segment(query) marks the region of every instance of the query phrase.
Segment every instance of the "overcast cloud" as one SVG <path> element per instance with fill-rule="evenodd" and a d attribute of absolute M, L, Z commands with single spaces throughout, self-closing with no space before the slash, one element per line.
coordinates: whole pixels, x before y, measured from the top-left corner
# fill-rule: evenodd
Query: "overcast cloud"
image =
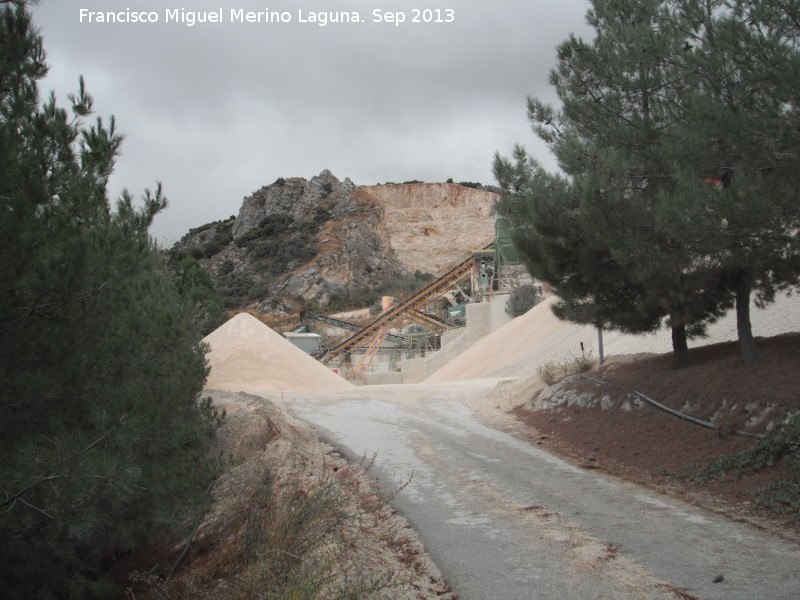
<path fill-rule="evenodd" d="M 83 73 L 98 116 L 114 115 L 126 138 L 112 183 L 114 197 L 124 188 L 137 195 L 161 181 L 171 205 L 154 223 L 153 234 L 164 244 L 171 244 L 192 227 L 238 213 L 243 197 L 281 177 L 312 177 L 324 169 L 363 185 L 415 179 L 432 182 L 450 179 L 494 184 L 490 165 L 495 150 L 507 155 L 517 141 L 548 166 L 554 162 L 530 131 L 525 114 L 526 95 L 556 100 L 547 76 L 555 64 L 555 46 L 572 33 L 589 37 L 584 19 L 589 0 L 536 1 L 506 0 L 339 0 L 258 2 L 238 0 L 222 7 L 223 23 L 194 24 L 165 23 L 165 10 L 218 11 L 221 4 L 205 0 L 127 0 L 43 0 L 33 13 L 41 30 L 51 69 L 42 91 L 54 89 L 63 105 Z M 81 11 L 123 11 L 155 11 L 160 22 L 141 24 L 80 22 Z M 312 11 L 357 11 L 364 22 L 320 25 L 299 22 L 299 8 L 307 18 Z M 230 23 L 230 10 L 289 12 L 291 23 Z M 453 16 L 452 23 L 410 23 L 416 9 L 440 9 L 443 20 Z M 399 25 L 373 22 L 373 10 L 404 13 L 407 21 Z"/>

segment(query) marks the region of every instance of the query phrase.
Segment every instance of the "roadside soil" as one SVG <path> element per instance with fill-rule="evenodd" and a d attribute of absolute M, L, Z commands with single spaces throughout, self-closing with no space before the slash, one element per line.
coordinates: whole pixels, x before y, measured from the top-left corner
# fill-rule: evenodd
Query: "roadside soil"
<path fill-rule="evenodd" d="M 458 599 L 426 552 L 408 521 L 387 504 L 400 489 L 384 489 L 368 474 L 372 465 L 369 456 L 356 466 L 343 458 L 334 448 L 318 439 L 316 431 L 309 425 L 288 415 L 280 403 L 249 393 L 205 390 L 202 397 L 211 397 L 215 406 L 227 414 L 208 457 L 225 465 L 210 491 L 210 500 L 187 546 L 187 539 L 177 540 L 171 547 L 151 548 L 126 558 L 115 570 L 117 579 L 126 591 L 125 600 L 236 600 L 274 596 L 270 586 L 281 577 L 280 571 L 293 561 L 276 562 L 270 558 L 274 552 L 284 554 L 298 562 L 325 565 L 324 578 L 312 572 L 307 581 L 302 581 L 286 597 L 309 598 L 369 598 L 380 600 Z M 310 498 L 323 498 L 334 497 L 336 509 L 322 507 Z M 330 527 L 331 514 L 342 512 L 334 529 Z M 303 512 L 303 518 L 291 516 Z"/>
<path fill-rule="evenodd" d="M 762 472 L 741 474 L 727 473 L 722 477 L 703 482 L 675 476 L 679 473 L 694 470 L 730 453 L 753 447 L 757 440 L 734 433 L 738 430 L 764 434 L 789 413 L 800 410 L 800 334 L 787 334 L 757 341 L 759 359 L 751 365 L 742 365 L 735 341 L 691 349 L 691 366 L 675 370 L 671 354 L 612 357 L 607 363 L 584 374 L 605 383 L 599 384 L 577 375 L 551 388 L 529 383 L 527 397 L 509 412 L 524 425 L 524 435 L 529 441 L 584 468 L 595 470 L 678 497 L 696 506 L 722 514 L 794 540 L 800 540 L 800 521 L 795 510 L 779 502 L 770 508 L 758 506 L 755 495 L 758 489 L 790 476 L 785 460 Z M 632 394 L 636 390 L 666 406 L 717 425 L 718 429 L 708 429 L 660 410 Z"/>

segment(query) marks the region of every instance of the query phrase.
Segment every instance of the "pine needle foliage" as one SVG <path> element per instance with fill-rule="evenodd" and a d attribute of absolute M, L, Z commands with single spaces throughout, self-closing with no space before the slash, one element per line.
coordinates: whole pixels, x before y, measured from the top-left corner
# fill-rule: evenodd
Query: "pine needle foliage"
<path fill-rule="evenodd" d="M 96 598 L 116 595 L 104 574 L 120 556 L 164 536 L 180 524 L 194 497 L 205 488 L 210 474 L 203 447 L 218 420 L 209 403 L 196 401 L 206 374 L 204 350 L 186 298 L 182 296 L 147 232 L 154 216 L 167 205 L 160 188 L 145 193 L 139 209 L 125 192 L 112 211 L 106 189 L 122 139 L 113 120 L 85 123 L 93 104 L 81 78 L 77 94 L 69 95 L 70 109 L 61 108 L 52 95 L 41 105 L 36 82 L 46 73 L 42 43 L 23 1 L 0 4 L 0 303 L 0 570 L 0 586 L 4 598 Z"/>
<path fill-rule="evenodd" d="M 558 108 L 529 97 L 528 111 L 533 131 L 557 157 L 560 173 L 549 173 L 519 145 L 510 159 L 495 156 L 494 171 L 503 193 L 498 208 L 517 229 L 511 236 L 533 275 L 554 285 L 559 299 L 553 310 L 561 318 L 633 333 L 653 330 L 665 324 L 671 328 L 677 366 L 688 363 L 687 338 L 703 335 L 706 326 L 735 306 L 742 361 L 752 363 L 756 355 L 749 314 L 751 298 L 762 304 L 772 301 L 776 293 L 796 287 L 800 278 L 800 207 L 795 196 L 798 182 L 797 93 L 799 87 L 798 11 L 795 4 L 770 0 L 757 3 L 741 0 L 594 0 L 586 18 L 596 34 L 590 42 L 572 35 L 559 46 L 551 80 L 561 103 Z"/>

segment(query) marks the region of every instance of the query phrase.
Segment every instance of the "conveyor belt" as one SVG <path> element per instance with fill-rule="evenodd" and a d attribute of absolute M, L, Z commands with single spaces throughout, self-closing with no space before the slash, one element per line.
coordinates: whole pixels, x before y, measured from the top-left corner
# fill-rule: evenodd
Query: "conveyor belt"
<path fill-rule="evenodd" d="M 412 311 L 423 314 L 420 309 L 433 298 L 438 297 L 453 285 L 468 276 L 474 267 L 475 260 L 471 253 L 470 256 L 453 267 L 445 274 L 417 292 L 409 299 L 390 308 L 360 331 L 327 352 L 323 360 L 330 359 L 360 344 L 364 344 L 365 340 L 375 335 L 384 327 L 404 316 L 409 316 Z M 488 248 L 491 244 L 487 244 L 484 249 Z"/>
<path fill-rule="evenodd" d="M 307 313 L 304 318 L 308 320 L 314 321 L 343 329 L 359 332 L 365 328 L 363 326 L 316 313 Z M 391 334 L 387 334 L 386 339 L 389 341 L 403 345 L 409 344 L 409 339 L 405 337 Z"/>

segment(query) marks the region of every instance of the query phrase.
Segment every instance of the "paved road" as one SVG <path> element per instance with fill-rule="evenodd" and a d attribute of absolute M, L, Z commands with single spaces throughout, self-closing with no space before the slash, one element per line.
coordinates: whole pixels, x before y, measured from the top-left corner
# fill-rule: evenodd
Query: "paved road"
<path fill-rule="evenodd" d="M 445 387 L 387 386 L 358 389 L 347 393 L 298 396 L 288 405 L 292 413 L 314 425 L 323 437 L 355 461 L 377 454 L 375 465 L 384 491 L 392 491 L 411 477 L 410 483 L 396 498 L 394 506 L 412 522 L 429 553 L 462 600 L 525 600 L 540 599 L 693 598 L 736 600 L 800 598 L 800 546 L 764 535 L 753 529 L 644 490 L 571 465 L 506 433 L 484 425 L 460 399 L 466 392 Z"/>

